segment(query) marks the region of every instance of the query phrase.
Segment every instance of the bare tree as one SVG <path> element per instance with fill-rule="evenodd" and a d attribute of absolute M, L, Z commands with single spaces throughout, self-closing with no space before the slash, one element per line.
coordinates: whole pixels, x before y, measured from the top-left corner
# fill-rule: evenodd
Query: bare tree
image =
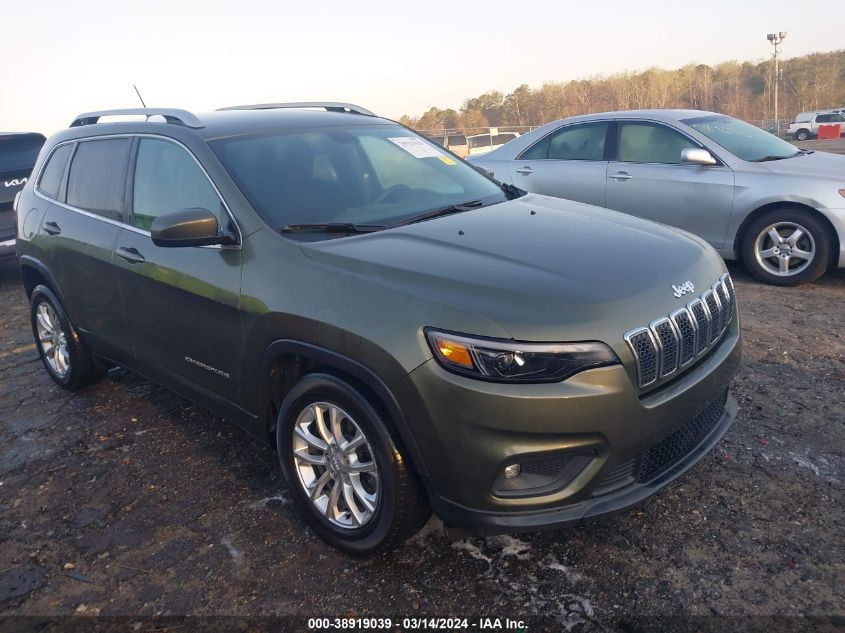
<path fill-rule="evenodd" d="M 774 78 L 768 60 L 757 63 L 729 61 L 712 68 L 706 65 L 688 65 L 675 70 L 653 68 L 637 73 L 620 73 L 605 77 L 594 77 L 566 82 L 549 82 L 533 89 L 523 83 L 506 96 L 494 90 L 464 101 L 460 112 L 431 108 L 418 118 L 403 117 L 402 121 L 418 129 L 436 130 L 496 126 L 536 125 L 577 114 L 616 109 L 676 107 L 718 111 L 757 122 L 769 117 Z M 780 64 L 783 72 L 779 101 L 783 113 L 845 105 L 845 50 L 826 53 L 817 53 L 785 60 Z"/>

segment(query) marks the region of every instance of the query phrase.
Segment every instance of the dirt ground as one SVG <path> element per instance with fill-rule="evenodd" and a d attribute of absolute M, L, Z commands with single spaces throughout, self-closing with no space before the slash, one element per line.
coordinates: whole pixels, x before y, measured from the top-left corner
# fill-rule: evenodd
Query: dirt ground
<path fill-rule="evenodd" d="M 48 378 L 33 347 L 24 293 L 14 264 L 3 264 L 0 273 L 0 614 L 177 615 L 181 614 L 316 615 L 555 615 L 562 630 L 613 630 L 628 619 L 654 615 L 774 615 L 843 614 L 845 610 L 845 495 L 845 271 L 833 272 L 812 285 L 782 290 L 754 283 L 740 265 L 731 265 L 744 321 L 745 359 L 732 387 L 741 409 L 736 423 L 716 449 L 684 477 L 634 509 L 580 528 L 515 537 L 447 539 L 436 519 L 396 552 L 370 560 L 355 560 L 328 548 L 305 527 L 284 490 L 273 453 L 218 417 L 124 370 L 113 370 L 104 381 L 75 395 L 61 391 Z"/>

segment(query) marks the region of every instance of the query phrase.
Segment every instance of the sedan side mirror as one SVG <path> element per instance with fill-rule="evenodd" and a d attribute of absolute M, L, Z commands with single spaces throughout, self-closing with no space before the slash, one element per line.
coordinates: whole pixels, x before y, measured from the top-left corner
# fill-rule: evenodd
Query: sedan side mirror
<path fill-rule="evenodd" d="M 203 208 L 188 208 L 157 217 L 153 222 L 150 231 L 152 240 L 155 245 L 163 247 L 183 247 L 222 244 L 225 236 L 220 235 L 218 221 L 215 215 Z"/>
<path fill-rule="evenodd" d="M 681 161 L 684 163 L 706 166 L 716 165 L 717 161 L 708 150 L 701 148 L 686 148 L 681 151 Z"/>

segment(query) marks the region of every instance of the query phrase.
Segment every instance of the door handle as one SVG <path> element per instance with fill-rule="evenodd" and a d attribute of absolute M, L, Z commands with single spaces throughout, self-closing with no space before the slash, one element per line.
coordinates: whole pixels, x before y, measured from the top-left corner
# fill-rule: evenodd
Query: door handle
<path fill-rule="evenodd" d="M 524 175 L 529 175 L 535 172 L 534 171 L 530 166 L 525 166 L 523 167 L 515 170 L 517 174 L 518 173 Z"/>
<path fill-rule="evenodd" d="M 145 258 L 136 248 L 132 248 L 121 247 L 117 249 L 117 255 L 122 258 L 128 262 L 133 264 L 145 262 Z"/>
<path fill-rule="evenodd" d="M 48 221 L 50 222 L 45 222 L 43 226 L 43 230 L 48 234 L 52 236 L 58 235 L 61 233 L 61 229 L 57 223 L 52 221 Z"/>
<path fill-rule="evenodd" d="M 633 177 L 626 172 L 622 171 L 610 175 L 610 177 L 618 181 L 624 181 L 629 180 Z"/>

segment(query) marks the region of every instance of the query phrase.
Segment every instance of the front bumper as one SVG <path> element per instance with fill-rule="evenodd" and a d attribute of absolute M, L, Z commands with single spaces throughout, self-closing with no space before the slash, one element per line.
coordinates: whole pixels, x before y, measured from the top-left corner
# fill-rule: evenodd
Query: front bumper
<path fill-rule="evenodd" d="M 585 371 L 561 383 L 525 385 L 486 383 L 448 373 L 432 360 L 418 368 L 393 388 L 431 475 L 426 482 L 433 510 L 445 521 L 481 533 L 532 531 L 580 522 L 594 516 L 619 511 L 646 498 L 685 472 L 715 445 L 731 425 L 736 413 L 736 402 L 726 395 L 727 386 L 739 363 L 742 350 L 738 318 L 734 318 L 721 341 L 708 355 L 673 381 L 643 395 L 637 392 L 626 369 L 621 365 Z M 531 496 L 505 496 L 493 490 L 506 464 L 585 453 L 592 456 L 582 471 L 555 489 Z M 700 433 L 690 437 L 682 452 L 656 471 L 637 470 L 648 451 L 678 436 L 707 409 L 714 413 Z"/>

